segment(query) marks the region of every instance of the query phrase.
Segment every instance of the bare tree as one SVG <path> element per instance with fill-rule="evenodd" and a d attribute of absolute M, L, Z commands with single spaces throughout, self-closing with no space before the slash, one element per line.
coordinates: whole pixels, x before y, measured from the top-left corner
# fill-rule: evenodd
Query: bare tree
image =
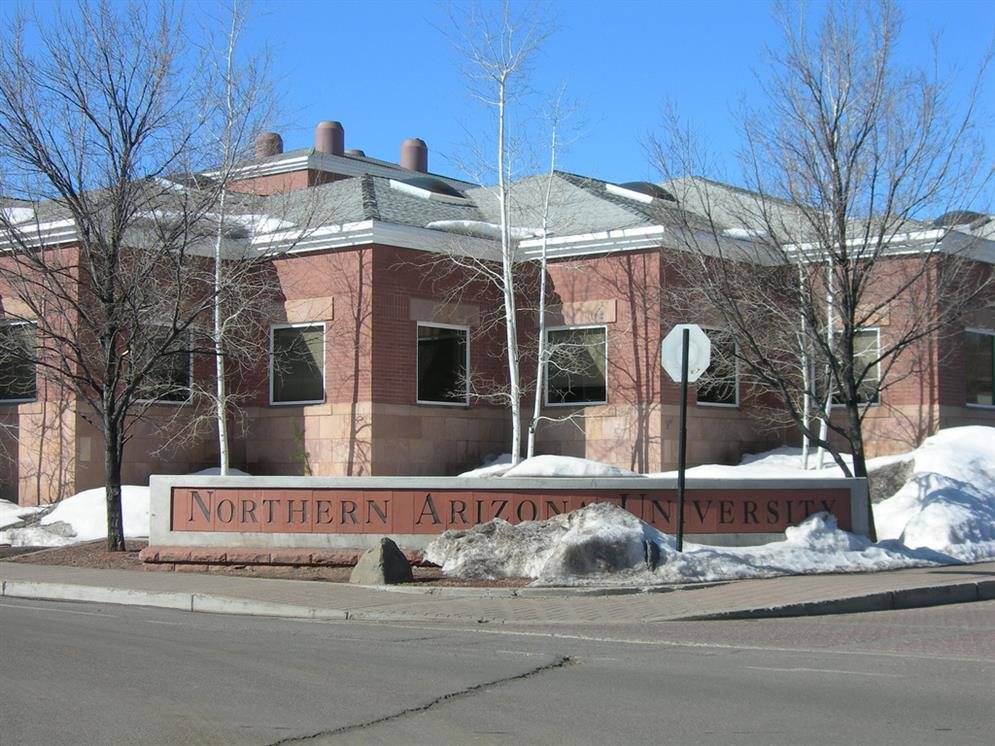
<path fill-rule="evenodd" d="M 20 208 L 0 210 L 0 285 L 5 298 L 16 298 L 18 311 L 7 317 L 30 326 L 35 336 L 21 358 L 37 374 L 43 398 L 49 385 L 68 387 L 79 414 L 102 435 L 109 550 L 124 550 L 120 475 L 124 451 L 138 417 L 157 399 L 171 397 L 184 383 L 176 374 L 187 370 L 200 328 L 209 319 L 214 295 L 206 219 L 218 199 L 216 190 L 186 188 L 166 176 L 190 168 L 200 120 L 182 69 L 183 53 L 178 20 L 169 6 L 121 5 L 101 0 L 80 6 L 38 26 L 36 44 L 26 45 L 27 26 L 22 19 L 2 34 L 0 48 L 0 191 Z"/>
<path fill-rule="evenodd" d="M 970 275 L 970 266 L 950 247 L 955 241 L 947 227 L 924 223 L 952 203 L 963 208 L 991 178 L 991 164 L 983 159 L 974 130 L 977 83 L 967 101 L 951 102 L 943 82 L 918 71 L 903 71 L 893 57 L 901 20 L 890 1 L 875 3 L 831 4 L 814 33 L 802 24 L 795 5 L 779 7 L 785 40 L 762 77 L 767 106 L 743 115 L 743 191 L 687 174 L 708 173 L 708 156 L 694 141 L 692 130 L 671 116 L 654 151 L 669 184 L 688 212 L 678 238 L 689 260 L 673 259 L 689 293 L 737 339 L 736 356 L 760 395 L 777 401 L 767 412 L 779 412 L 814 444 L 827 449 L 846 474 L 867 476 L 862 423 L 883 392 L 905 375 L 919 347 L 931 343 L 983 292 L 991 271 Z M 853 454 L 852 472 L 837 441 Z"/>
<path fill-rule="evenodd" d="M 216 223 L 214 239 L 214 299 L 212 311 L 212 337 L 215 383 L 212 398 L 218 445 L 220 475 L 228 475 L 230 467 L 230 449 L 228 423 L 238 399 L 228 387 L 228 365 L 255 365 L 268 353 L 262 328 L 274 299 L 275 286 L 262 266 L 270 257 L 250 240 L 267 232 L 265 215 L 252 212 L 252 208 L 273 210 L 272 200 L 246 200 L 228 191 L 240 167 L 251 158 L 255 138 L 271 118 L 273 99 L 267 76 L 267 58 L 262 54 L 240 61 L 238 54 L 242 33 L 251 9 L 251 3 L 233 0 L 225 8 L 227 24 L 213 18 L 205 34 L 215 43 L 206 45 L 205 58 L 210 70 L 202 96 L 206 129 L 213 140 L 208 146 L 216 161 L 208 177 L 218 196 L 214 219 Z"/>
<path fill-rule="evenodd" d="M 552 417 L 543 414 L 543 401 L 547 384 L 546 375 L 549 366 L 558 366 L 566 373 L 578 371 L 590 361 L 585 349 L 581 351 L 582 361 L 578 362 L 578 357 L 568 345 L 551 345 L 548 340 L 547 329 L 549 285 L 548 281 L 549 237 L 552 231 L 550 223 L 553 204 L 553 185 L 556 178 L 556 164 L 562 145 L 564 123 L 575 110 L 574 105 L 568 105 L 565 100 L 565 88 L 561 88 L 551 102 L 546 119 L 549 129 L 549 167 L 545 177 L 539 182 L 540 194 L 536 204 L 537 216 L 539 256 L 535 261 L 538 278 L 538 286 L 535 299 L 536 336 L 535 341 L 535 373 L 531 416 L 529 420 L 526 448 L 526 458 L 535 456 L 537 432 L 542 421 L 561 421 L 575 418 L 575 413 L 562 417 Z"/>
<path fill-rule="evenodd" d="M 521 459 L 523 385 L 522 380 L 516 263 L 518 259 L 517 240 L 510 217 L 511 182 L 516 169 L 515 157 L 520 151 L 511 130 L 514 122 L 509 109 L 510 103 L 527 91 L 531 63 L 551 31 L 551 26 L 538 4 L 531 4 L 516 14 L 507 0 L 495 12 L 481 4 L 474 4 L 464 16 L 452 18 L 453 41 L 464 62 L 471 93 L 476 100 L 493 110 L 495 119 L 494 159 L 500 247 L 500 263 L 460 256 L 459 265 L 495 287 L 502 297 L 507 375 L 507 387 L 502 397 L 510 409 L 512 436 L 511 452 L 514 464 Z"/>

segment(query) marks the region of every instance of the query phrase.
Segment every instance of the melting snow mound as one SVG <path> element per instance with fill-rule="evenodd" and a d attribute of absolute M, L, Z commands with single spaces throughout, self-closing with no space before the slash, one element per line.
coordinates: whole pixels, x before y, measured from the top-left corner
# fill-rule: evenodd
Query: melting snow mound
<path fill-rule="evenodd" d="M 553 577 L 599 575 L 637 569 L 645 564 L 645 541 L 668 543 L 666 537 L 624 509 L 609 503 L 599 503 L 542 521 L 528 521 L 513 525 L 499 518 L 463 531 L 449 530 L 431 543 L 426 551 L 426 559 L 441 566 L 447 574 L 461 578 L 490 579 L 510 577 L 547 578 Z"/>
<path fill-rule="evenodd" d="M 868 539 L 839 529 L 834 517 L 826 513 L 814 514 L 797 526 L 787 528 L 785 540 L 761 546 L 743 547 L 719 547 L 685 543 L 683 552 L 677 553 L 673 537 L 663 534 L 613 503 L 600 503 L 544 521 L 528 521 L 514 526 L 499 518 L 465 531 L 447 531 L 427 548 L 426 559 L 441 566 L 448 575 L 469 579 L 529 577 L 535 585 L 645 585 L 703 582 L 794 574 L 873 571 L 954 562 L 950 556 L 926 549 L 912 550 L 897 542 L 871 543 Z"/>
<path fill-rule="evenodd" d="M 931 549 L 967 563 L 995 558 L 995 428 L 970 426 L 944 430 L 929 438 L 912 453 L 914 464 L 912 478 L 894 495 L 875 506 L 875 520 L 879 539 L 897 541 L 911 548 Z"/>
<path fill-rule="evenodd" d="M 881 486 L 893 495 L 873 506 L 879 543 L 839 529 L 833 516 L 819 513 L 786 530 L 784 540 L 761 546 L 733 548 L 685 543 L 684 552 L 676 553 L 673 540 L 612 504 L 592 505 L 573 513 L 515 526 L 498 520 L 467 531 L 446 533 L 429 547 L 427 558 L 454 576 L 470 578 L 529 577 L 538 585 L 611 582 L 620 584 L 711 581 L 801 573 L 873 571 L 925 565 L 983 561 L 995 558 L 995 427 L 971 426 L 942 430 L 911 453 L 871 460 L 871 471 L 899 463 L 903 468 Z M 583 459 L 540 455 L 510 468 L 510 457 L 464 476 L 618 477 L 638 474 Z M 798 449 L 783 448 L 746 458 L 741 466 L 702 466 L 690 471 L 699 476 L 753 478 L 823 476 L 840 472 L 835 465 L 823 470 L 802 470 Z M 912 476 L 898 489 L 909 472 Z"/>
<path fill-rule="evenodd" d="M 510 453 L 503 455 L 479 468 L 460 474 L 461 477 L 562 477 L 589 478 L 640 477 L 644 476 L 631 471 L 599 462 L 577 457 L 550 455 L 535 456 L 512 466 Z"/>
<path fill-rule="evenodd" d="M 0 531 L 0 543 L 8 543 L 14 546 L 61 546 L 103 538 L 107 537 L 105 489 L 101 487 L 78 493 L 60 502 L 40 520 L 38 525 L 4 531 Z M 149 486 L 123 485 L 122 490 L 122 508 L 125 538 L 147 537 L 149 533 Z"/>

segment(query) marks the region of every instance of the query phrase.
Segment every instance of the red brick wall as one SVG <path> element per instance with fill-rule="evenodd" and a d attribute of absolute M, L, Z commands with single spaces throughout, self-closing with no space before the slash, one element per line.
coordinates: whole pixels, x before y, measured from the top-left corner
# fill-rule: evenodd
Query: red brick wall
<path fill-rule="evenodd" d="M 485 392 L 507 380 L 503 358 L 504 336 L 501 300 L 493 288 L 471 277 L 447 260 L 421 252 L 378 245 L 375 252 L 374 274 L 373 334 L 376 341 L 373 351 L 373 401 L 398 405 L 416 404 L 417 323 L 434 321 L 470 326 L 470 365 L 474 387 Z M 491 406 L 479 399 L 472 402 L 472 407 Z M 422 309 L 420 319 L 412 308 L 412 302 Z M 434 306 L 437 312 L 433 315 L 428 309 Z"/>
<path fill-rule="evenodd" d="M 637 471 L 656 471 L 676 468 L 678 452 L 680 386 L 664 373 L 659 360 L 662 337 L 678 322 L 708 323 L 706 319 L 688 319 L 676 307 L 667 289 L 679 281 L 679 274 L 666 268 L 659 250 L 647 250 L 550 263 L 551 303 L 562 307 L 562 321 L 552 320 L 549 325 L 605 325 L 608 345 L 608 402 L 602 405 L 592 405 L 576 410 L 582 416 L 570 422 L 540 425 L 539 452 L 558 453 L 596 459 Z M 735 462 L 743 452 L 771 446 L 774 438 L 758 434 L 745 407 L 713 407 L 696 405 L 696 386 L 688 387 L 688 463 Z M 551 417 L 561 417 L 575 410 L 550 406 L 543 411 Z M 741 387 L 741 400 L 747 398 Z"/>
<path fill-rule="evenodd" d="M 261 176 L 238 180 L 231 185 L 231 191 L 261 195 L 270 195 L 286 193 L 339 180 L 345 177 L 323 171 L 311 169 L 303 169 L 291 172 Z"/>
<path fill-rule="evenodd" d="M 268 371 L 258 380 L 247 447 L 248 468 L 255 473 L 303 473 L 305 451 L 312 474 L 449 474 L 475 465 L 485 454 L 503 450 L 505 413 L 479 400 L 467 408 L 416 404 L 417 321 L 434 319 L 417 315 L 436 306 L 443 322 L 456 323 L 448 314 L 473 314 L 471 309 L 491 307 L 485 289 L 471 287 L 463 304 L 447 305 L 451 290 L 466 278 L 446 275 L 422 253 L 380 245 L 365 248 L 287 256 L 274 261 L 274 273 L 280 284 L 284 309 L 307 307 L 307 302 L 332 297 L 334 309 L 330 316 L 305 318 L 280 317 L 275 323 L 310 320 L 326 323 L 326 402 L 320 405 L 269 406 Z M 503 373 L 494 334 L 475 335 L 481 325 L 471 318 L 471 368 L 494 378 Z"/>

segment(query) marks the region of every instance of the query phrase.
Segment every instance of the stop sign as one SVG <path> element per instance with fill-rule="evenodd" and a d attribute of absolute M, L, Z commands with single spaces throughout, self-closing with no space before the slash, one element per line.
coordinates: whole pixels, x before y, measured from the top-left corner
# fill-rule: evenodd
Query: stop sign
<path fill-rule="evenodd" d="M 694 324 L 678 324 L 665 337 L 661 346 L 661 360 L 663 368 L 675 382 L 681 383 L 682 363 L 683 331 L 688 329 L 688 359 L 687 382 L 695 382 L 709 366 L 711 347 L 709 338 L 699 326 Z"/>

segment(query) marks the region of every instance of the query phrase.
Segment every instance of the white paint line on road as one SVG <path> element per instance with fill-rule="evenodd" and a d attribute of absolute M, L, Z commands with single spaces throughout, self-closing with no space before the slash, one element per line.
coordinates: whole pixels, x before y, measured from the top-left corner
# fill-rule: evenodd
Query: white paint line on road
<path fill-rule="evenodd" d="M 105 613 L 89 612 L 65 609 L 61 609 L 53 607 L 41 607 L 24 604 L 0 603 L 0 608 L 21 609 L 47 612 L 57 614 L 65 614 L 96 617 L 115 618 L 119 615 Z"/>
<path fill-rule="evenodd" d="M 813 668 L 801 667 L 783 668 L 771 667 L 745 666 L 744 668 L 751 670 L 770 672 L 797 673 L 820 673 L 863 676 L 901 679 L 908 677 L 898 674 L 891 674 L 845 670 Z"/>
<path fill-rule="evenodd" d="M 447 630 L 451 632 L 519 637 L 545 638 L 553 640 L 572 640 L 599 643 L 694 649 L 707 649 L 737 651 L 768 652 L 814 655 L 842 655 L 923 660 L 964 662 L 978 664 L 995 664 L 995 659 L 977 657 L 928 655 L 909 653 L 827 648 L 797 648 L 743 644 L 662 640 L 646 640 L 626 638 L 617 638 L 588 635 L 521 631 L 452 626 L 442 627 L 402 624 L 403 629 L 413 629 L 437 631 Z M 366 623 L 393 627 L 395 623 L 379 621 Z M 362 622 L 352 621 L 347 624 L 356 624 Z"/>

